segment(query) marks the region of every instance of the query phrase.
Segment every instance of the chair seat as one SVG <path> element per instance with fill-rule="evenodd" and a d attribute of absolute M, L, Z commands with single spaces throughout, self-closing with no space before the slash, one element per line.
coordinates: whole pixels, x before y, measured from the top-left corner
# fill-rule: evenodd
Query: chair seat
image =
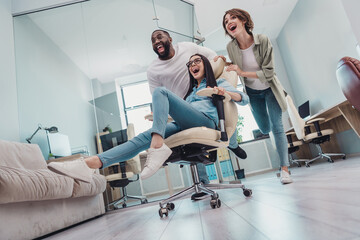
<path fill-rule="evenodd" d="M 108 175 L 107 174 L 106 179 L 108 182 L 117 180 L 122 179 L 124 179 L 123 176 L 123 174 L 121 173 L 117 173 L 115 174 Z M 130 178 L 135 175 L 134 174 L 133 172 L 126 172 L 126 174 L 125 172 L 126 176 L 125 178 Z"/>
<path fill-rule="evenodd" d="M 291 143 L 294 145 L 292 146 L 289 145 L 291 144 L 288 144 L 288 148 L 293 147 L 299 146 L 303 144 L 301 141 L 295 141 Z"/>
<path fill-rule="evenodd" d="M 318 138 L 319 137 L 317 132 L 313 132 L 315 133 L 311 133 L 305 136 L 304 139 L 305 141 L 309 141 L 315 138 Z M 321 134 L 324 136 L 333 134 L 334 130 L 333 132 L 333 129 L 324 129 L 326 130 L 321 130 Z"/>
<path fill-rule="evenodd" d="M 169 137 L 165 139 L 165 144 L 170 148 L 171 148 L 183 145 L 195 143 L 200 144 L 211 146 L 213 146 L 217 148 L 220 147 L 226 147 L 228 144 L 228 142 L 222 142 L 218 139 L 220 139 L 220 131 L 204 127 L 194 127 L 196 128 L 192 128 L 184 130 Z"/>

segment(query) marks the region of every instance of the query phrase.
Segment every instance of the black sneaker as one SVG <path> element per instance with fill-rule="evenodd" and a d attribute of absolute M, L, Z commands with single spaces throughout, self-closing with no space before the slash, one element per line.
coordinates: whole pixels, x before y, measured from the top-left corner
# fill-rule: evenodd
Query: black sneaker
<path fill-rule="evenodd" d="M 202 192 L 198 192 L 200 193 L 195 193 L 191 196 L 191 200 L 196 201 L 201 200 L 205 198 L 206 198 L 207 194 L 208 193 Z"/>
<path fill-rule="evenodd" d="M 237 148 L 233 149 L 229 147 L 228 148 L 238 157 L 242 159 L 246 159 L 247 158 L 247 154 L 246 153 L 242 148 L 238 146 Z"/>

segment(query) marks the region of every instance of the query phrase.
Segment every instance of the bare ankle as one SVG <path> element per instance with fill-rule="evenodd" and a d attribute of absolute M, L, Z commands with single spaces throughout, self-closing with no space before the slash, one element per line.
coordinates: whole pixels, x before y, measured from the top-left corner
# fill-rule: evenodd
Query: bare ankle
<path fill-rule="evenodd" d="M 150 148 L 156 148 L 154 149 L 161 148 L 163 145 L 164 140 L 161 135 L 155 133 L 152 135 L 152 139 L 151 143 Z"/>
<path fill-rule="evenodd" d="M 102 167 L 102 163 L 99 158 L 98 156 L 90 156 L 92 157 L 85 158 L 85 162 L 88 166 L 90 168 L 94 169 L 98 169 Z"/>

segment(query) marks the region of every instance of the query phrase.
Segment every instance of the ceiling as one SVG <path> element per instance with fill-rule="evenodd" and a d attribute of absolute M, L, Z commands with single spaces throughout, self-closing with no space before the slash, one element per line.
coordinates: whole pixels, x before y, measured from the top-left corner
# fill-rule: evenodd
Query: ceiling
<path fill-rule="evenodd" d="M 188 16 L 192 8 L 189 4 L 179 0 L 139 0 L 135 1 L 113 0 L 92 0 L 87 2 L 35 13 L 20 17 L 25 19 L 29 17 L 78 67 L 91 79 L 97 79 L 104 84 L 119 78 L 145 72 L 148 66 L 156 56 L 151 47 L 150 38 L 151 32 L 159 26 L 174 26 L 176 32 L 183 32 L 182 27 L 190 24 L 191 20 Z M 270 38 L 275 40 L 296 4 L 298 0 L 196 0 L 192 1 L 186 0 L 194 3 L 197 22 L 201 34 L 205 39 L 204 45 L 220 53 L 225 52 L 226 43 L 230 40 L 225 36 L 222 26 L 222 18 L 225 11 L 232 8 L 239 8 L 246 9 L 252 16 L 255 23 L 254 32 L 267 34 Z M 173 34 L 174 42 L 192 40 L 188 37 Z M 160 18 L 159 22 L 153 19 L 155 15 Z M 18 5 L 22 0 L 17 0 Z"/>

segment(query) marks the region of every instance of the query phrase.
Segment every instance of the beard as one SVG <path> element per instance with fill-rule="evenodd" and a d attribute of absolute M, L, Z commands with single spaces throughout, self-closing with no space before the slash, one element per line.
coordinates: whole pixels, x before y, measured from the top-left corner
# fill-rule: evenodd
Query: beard
<path fill-rule="evenodd" d="M 169 55 L 170 51 L 170 48 L 171 44 L 169 40 L 163 43 L 164 51 L 164 52 L 160 54 L 155 47 L 154 51 L 158 56 L 161 59 L 167 59 Z"/>

